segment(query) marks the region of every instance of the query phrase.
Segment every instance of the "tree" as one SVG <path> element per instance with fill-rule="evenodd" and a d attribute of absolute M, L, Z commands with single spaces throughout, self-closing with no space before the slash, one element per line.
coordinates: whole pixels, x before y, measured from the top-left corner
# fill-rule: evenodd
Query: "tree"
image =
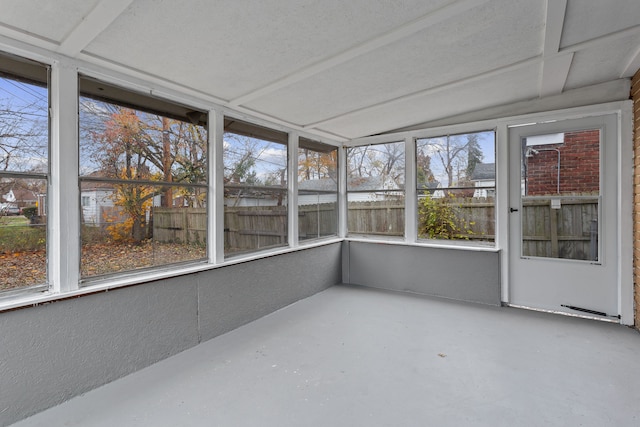
<path fill-rule="evenodd" d="M 470 180 L 475 170 L 477 164 L 481 163 L 483 158 L 483 154 L 478 141 L 478 134 L 466 134 L 467 140 L 467 164 L 465 172 L 466 172 L 466 179 Z"/>
<path fill-rule="evenodd" d="M 46 170 L 48 145 L 47 130 L 47 104 L 37 100 L 18 105 L 10 98 L 0 98 L 0 171 L 17 171 L 24 172 L 31 171 Z"/>
<path fill-rule="evenodd" d="M 347 173 L 349 178 L 360 178 L 377 176 L 382 177 L 384 182 L 391 180 L 399 187 L 404 186 L 404 147 L 403 143 L 388 143 L 349 148 L 347 158 L 348 165 Z"/>
<path fill-rule="evenodd" d="M 447 182 L 446 187 L 453 187 L 462 183 L 470 178 L 477 164 L 481 162 L 482 158 L 482 153 L 479 146 L 477 134 L 466 134 L 426 139 L 419 141 L 419 148 L 432 153 L 432 157 L 438 160 L 441 167 L 446 175 Z"/>
<path fill-rule="evenodd" d="M 437 181 L 431 169 L 431 157 L 425 153 L 425 149 L 418 149 L 416 154 L 416 158 L 417 188 L 422 189 L 431 188 L 433 184 L 438 182 Z"/>
<path fill-rule="evenodd" d="M 309 149 L 304 149 L 300 151 L 298 162 L 298 175 L 300 179 L 306 180 L 330 178 L 336 180 L 337 178 L 337 150 L 333 150 L 326 152 L 322 152 Z"/>
<path fill-rule="evenodd" d="M 187 185 L 176 187 L 170 183 L 206 184 L 206 131 L 202 127 L 169 118 L 99 101 L 84 99 L 81 104 L 90 107 L 81 111 L 81 134 L 84 138 L 81 144 L 81 159 L 87 168 L 90 162 L 97 166 L 100 177 L 114 180 L 114 204 L 122 209 L 127 217 L 125 228 L 128 234 L 133 242 L 141 242 L 146 236 L 146 218 L 154 197 L 160 194 L 160 205 L 166 207 L 173 207 L 174 195 L 180 195 L 191 206 L 202 206 L 206 198 L 206 189 Z M 131 181 L 130 185 L 120 181 Z M 94 129 L 87 128 L 94 125 Z"/>

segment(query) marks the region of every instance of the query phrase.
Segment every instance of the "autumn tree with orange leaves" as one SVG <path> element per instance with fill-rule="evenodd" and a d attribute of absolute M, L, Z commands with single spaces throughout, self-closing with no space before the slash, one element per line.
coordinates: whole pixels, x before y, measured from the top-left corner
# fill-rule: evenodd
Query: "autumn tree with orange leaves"
<path fill-rule="evenodd" d="M 92 162 L 98 165 L 100 175 L 113 181 L 115 191 L 113 195 L 114 205 L 118 207 L 126 214 L 127 218 L 116 234 L 122 239 L 124 234 L 132 242 L 138 243 L 148 237 L 147 217 L 155 197 L 159 195 L 159 205 L 163 207 L 173 207 L 175 197 L 182 196 L 182 206 L 203 207 L 207 191 L 200 188 L 190 188 L 188 184 L 206 182 L 206 129 L 193 124 L 112 104 L 100 103 L 99 108 L 94 108 L 102 116 L 93 121 L 94 129 L 90 131 L 91 157 Z M 182 183 L 186 185 L 179 187 L 168 185 L 170 183 Z M 91 100 L 93 104 L 99 103 Z"/>

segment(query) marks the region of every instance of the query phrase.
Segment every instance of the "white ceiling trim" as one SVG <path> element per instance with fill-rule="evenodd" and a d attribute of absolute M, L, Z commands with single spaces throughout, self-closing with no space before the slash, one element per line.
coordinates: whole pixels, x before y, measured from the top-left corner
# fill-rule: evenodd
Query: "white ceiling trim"
<path fill-rule="evenodd" d="M 0 24 L 0 35 L 16 41 L 22 42 L 39 48 L 46 49 L 51 51 L 56 49 L 59 45 L 54 41 L 16 28 L 2 24 Z"/>
<path fill-rule="evenodd" d="M 85 16 L 78 26 L 75 27 L 64 39 L 57 50 L 61 53 L 72 57 L 76 56 L 130 6 L 133 0 L 101 0 L 93 9 L 90 13 Z"/>
<path fill-rule="evenodd" d="M 631 77 L 640 69 L 640 45 L 635 52 L 630 58 L 620 77 L 622 78 Z"/>
<path fill-rule="evenodd" d="M 562 48 L 560 49 L 559 53 L 565 53 L 576 52 L 594 47 L 600 44 L 635 35 L 640 34 L 640 24 L 618 31 L 594 38 Z"/>
<path fill-rule="evenodd" d="M 539 96 L 542 97 L 554 95 L 562 93 L 568 77 L 574 53 L 570 52 L 562 55 L 557 55 L 560 46 L 566 12 L 567 0 L 546 0 L 546 19 L 543 49 L 543 60 L 541 68 L 539 91 Z"/>
<path fill-rule="evenodd" d="M 559 52 L 566 11 L 567 0 L 546 0 L 546 18 L 544 39 L 543 54 L 545 56 L 552 56 Z"/>
<path fill-rule="evenodd" d="M 541 56 L 534 57 L 488 71 L 483 73 L 464 78 L 420 91 L 414 92 L 410 94 L 347 112 L 316 122 L 307 124 L 303 126 L 304 129 L 319 128 L 339 119 L 342 119 L 351 115 L 389 106 L 398 103 L 406 102 L 416 98 L 419 98 L 439 92 L 451 90 L 463 85 L 475 82 L 493 77 L 519 69 L 530 67 L 535 67 L 540 66 Z"/>
<path fill-rule="evenodd" d="M 560 94 L 563 90 L 567 80 L 574 54 L 575 53 L 571 52 L 570 53 L 557 55 L 550 57 L 545 57 L 542 64 L 541 82 L 540 83 L 539 96 L 542 97 Z"/>
<path fill-rule="evenodd" d="M 282 78 L 246 94 L 231 100 L 230 105 L 238 106 L 303 80 L 344 63 L 365 54 L 410 36 L 429 27 L 447 20 L 464 12 L 488 2 L 488 0 L 457 0 L 407 24 L 385 33 L 339 53 L 298 70 Z"/>

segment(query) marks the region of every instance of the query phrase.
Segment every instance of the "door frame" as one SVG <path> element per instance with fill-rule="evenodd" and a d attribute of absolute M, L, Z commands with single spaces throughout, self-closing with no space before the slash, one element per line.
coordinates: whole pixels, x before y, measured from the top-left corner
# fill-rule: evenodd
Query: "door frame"
<path fill-rule="evenodd" d="M 616 262 L 617 278 L 618 313 L 620 314 L 620 323 L 631 326 L 634 322 L 633 263 L 633 219 L 632 215 L 633 197 L 633 149 L 632 134 L 633 116 L 631 100 L 527 115 L 499 120 L 497 124 L 497 142 L 496 153 L 498 193 L 496 203 L 496 219 L 498 227 L 496 239 L 497 246 L 501 251 L 502 302 L 506 305 L 510 305 L 510 261 L 509 232 L 510 224 L 509 209 L 510 205 L 509 186 L 509 128 L 528 125 L 615 114 L 617 123 L 616 136 L 617 150 L 616 166 L 617 194 L 615 195 L 617 224 L 617 251 L 619 255 Z"/>

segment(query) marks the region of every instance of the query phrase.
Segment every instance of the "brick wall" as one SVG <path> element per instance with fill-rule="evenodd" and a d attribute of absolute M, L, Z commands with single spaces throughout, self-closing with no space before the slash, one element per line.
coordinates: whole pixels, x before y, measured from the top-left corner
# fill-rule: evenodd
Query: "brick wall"
<path fill-rule="evenodd" d="M 640 328 L 640 70 L 638 70 L 632 80 L 631 96 L 634 103 L 634 166 L 634 207 L 633 211 L 634 233 L 634 254 L 633 258 L 634 268 L 635 300 L 635 326 Z"/>
<path fill-rule="evenodd" d="M 558 186 L 558 150 L 560 154 L 560 193 L 599 194 L 599 147 L 600 139 L 599 130 L 586 130 L 588 131 L 570 132 L 564 133 L 564 144 L 538 145 L 530 146 L 538 152 L 527 157 L 527 195 L 540 195 L 557 194 Z"/>

